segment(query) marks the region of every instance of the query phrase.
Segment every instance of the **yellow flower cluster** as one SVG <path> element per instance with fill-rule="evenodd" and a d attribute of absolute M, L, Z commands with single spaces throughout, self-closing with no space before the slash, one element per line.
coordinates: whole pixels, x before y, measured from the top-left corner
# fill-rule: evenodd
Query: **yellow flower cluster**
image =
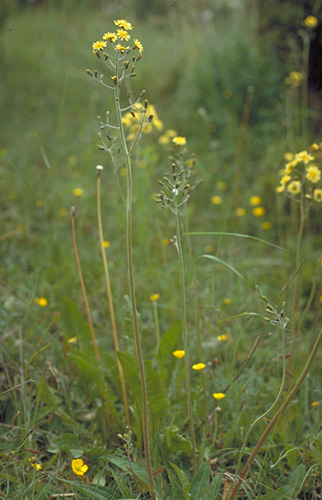
<path fill-rule="evenodd" d="M 313 200 L 319 203 L 322 202 L 322 189 L 318 185 L 321 179 L 321 171 L 319 167 L 315 162 L 319 159 L 319 152 L 320 146 L 315 143 L 311 145 L 310 150 L 304 150 L 299 152 L 294 155 L 289 152 L 284 155 L 284 157 L 287 161 L 283 170 L 280 171 L 280 183 L 276 190 L 279 193 L 284 193 L 295 199 L 301 193 L 308 200 Z"/>
<path fill-rule="evenodd" d="M 284 80 L 286 84 L 295 87 L 299 87 L 301 84 L 303 79 L 303 75 L 300 72 L 296 71 L 291 71 L 288 76 Z"/>
<path fill-rule="evenodd" d="M 123 45 L 120 41 L 123 42 L 123 41 L 128 42 L 132 36 L 128 32 L 133 29 L 132 24 L 125 20 L 121 19 L 119 20 L 114 20 L 114 24 L 117 26 L 116 32 L 107 32 L 102 36 L 102 40 L 97 41 L 92 44 L 93 53 L 96 54 L 101 51 L 106 47 L 108 42 L 113 43 L 118 42 L 114 47 L 114 49 L 122 54 L 127 50 L 133 50 L 137 49 L 140 54 L 143 52 L 143 45 L 139 40 L 135 38 L 133 39 L 134 45 L 133 47 Z"/>
<path fill-rule="evenodd" d="M 140 131 L 144 134 L 150 133 L 155 129 L 159 131 L 163 129 L 163 122 L 159 118 L 154 106 L 149 103 L 146 109 L 143 104 L 141 105 L 137 105 L 133 107 L 131 112 L 126 113 L 122 118 L 123 124 L 128 131 L 129 132 L 127 138 L 130 141 L 136 139 L 137 135 Z M 154 117 L 150 120 L 141 127 L 141 119 L 144 113 L 146 117 Z M 134 114 L 138 113 L 138 119 Z"/>

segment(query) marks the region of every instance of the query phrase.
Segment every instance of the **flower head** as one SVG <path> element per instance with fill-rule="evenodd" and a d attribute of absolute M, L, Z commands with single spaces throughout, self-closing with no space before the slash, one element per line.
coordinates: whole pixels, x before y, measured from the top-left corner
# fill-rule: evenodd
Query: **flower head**
<path fill-rule="evenodd" d="M 319 203 L 322 202 L 322 189 L 315 189 L 313 192 L 313 197 L 315 201 Z"/>
<path fill-rule="evenodd" d="M 37 298 L 35 302 L 41 307 L 43 307 L 47 306 L 48 302 L 48 300 L 46 298 L 42 297 L 38 298 Z"/>
<path fill-rule="evenodd" d="M 227 339 L 227 335 L 223 334 L 224 335 L 217 336 L 217 340 L 220 342 L 228 340 Z"/>
<path fill-rule="evenodd" d="M 317 401 L 315 401 L 311 403 L 312 408 L 313 407 L 317 407 L 319 404 L 319 402 Z"/>
<path fill-rule="evenodd" d="M 130 49 L 130 47 L 128 46 L 122 46 L 121 44 L 117 44 L 116 46 L 115 44 L 115 49 L 119 50 L 123 55 L 124 51 Z"/>
<path fill-rule="evenodd" d="M 36 458 L 34 457 L 32 457 L 28 459 L 30 463 L 31 466 L 37 470 L 35 471 L 38 471 L 42 469 L 42 466 L 40 464 L 36 463 Z"/>
<path fill-rule="evenodd" d="M 256 206 L 252 211 L 253 215 L 257 217 L 261 217 L 262 216 L 266 213 L 266 209 L 265 208 L 260 206 Z"/>
<path fill-rule="evenodd" d="M 303 25 L 306 27 L 311 28 L 315 28 L 318 24 L 318 20 L 315 16 L 311 15 L 308 15 L 303 21 Z"/>
<path fill-rule="evenodd" d="M 124 40 L 128 41 L 129 40 L 131 36 L 123 29 L 118 29 L 117 32 L 117 37 L 123 41 Z"/>
<path fill-rule="evenodd" d="M 211 202 L 215 205 L 220 205 L 222 202 L 222 198 L 223 197 L 216 195 L 211 198 Z"/>
<path fill-rule="evenodd" d="M 207 366 L 203 363 L 198 363 L 192 366 L 193 369 L 198 371 L 202 370 Z"/>
<path fill-rule="evenodd" d="M 291 194 L 295 195 L 300 193 L 301 189 L 301 182 L 296 180 L 295 180 L 288 184 L 287 191 Z"/>
<path fill-rule="evenodd" d="M 180 146 L 186 145 L 186 138 L 181 136 L 177 136 L 172 139 L 172 141 L 175 145 Z"/>
<path fill-rule="evenodd" d="M 246 215 L 246 210 L 244 208 L 240 207 L 239 207 L 235 209 L 235 213 L 237 217 L 242 217 Z"/>
<path fill-rule="evenodd" d="M 79 197 L 80 197 L 84 194 L 84 190 L 81 188 L 75 188 L 73 191 L 74 196 Z"/>
<path fill-rule="evenodd" d="M 320 180 L 321 176 L 321 172 L 319 168 L 315 165 L 310 165 L 306 170 L 306 178 L 315 184 Z"/>
<path fill-rule="evenodd" d="M 287 77 L 285 78 L 285 82 L 287 85 L 291 85 L 295 87 L 299 87 L 301 84 L 303 79 L 303 75 L 299 72 L 297 71 L 291 71 Z"/>
<path fill-rule="evenodd" d="M 224 393 L 213 393 L 213 397 L 217 400 L 220 400 L 226 397 L 226 394 Z"/>
<path fill-rule="evenodd" d="M 138 49 L 139 53 L 141 54 L 143 51 L 144 50 L 143 47 L 142 43 L 137 39 L 134 39 L 135 48 Z"/>
<path fill-rule="evenodd" d="M 111 244 L 110 243 L 109 241 L 105 240 L 104 239 L 103 244 L 104 248 L 109 248 Z"/>
<path fill-rule="evenodd" d="M 117 36 L 116 33 L 112 32 L 108 32 L 104 34 L 102 38 L 105 40 L 107 40 L 111 42 L 115 42 L 117 40 Z"/>
<path fill-rule="evenodd" d="M 151 294 L 149 298 L 150 301 L 153 302 L 157 301 L 160 297 L 160 295 L 158 294 Z"/>
<path fill-rule="evenodd" d="M 84 464 L 82 459 L 74 459 L 71 464 L 73 471 L 76 475 L 84 475 L 88 469 L 88 465 Z"/>
<path fill-rule="evenodd" d="M 125 30 L 132 30 L 133 28 L 131 23 L 125 20 L 121 19 L 119 20 L 114 20 L 115 25 L 121 27 L 119 28 L 123 28 Z"/>
<path fill-rule="evenodd" d="M 173 356 L 177 358 L 178 359 L 182 359 L 185 355 L 185 351 L 183 350 L 177 350 L 173 352 Z"/>
<path fill-rule="evenodd" d="M 260 205 L 262 201 L 261 197 L 257 195 L 253 195 L 255 196 L 251 196 L 249 200 L 250 205 L 255 206 Z"/>
<path fill-rule="evenodd" d="M 103 50 L 104 46 L 105 48 L 107 44 L 107 42 L 103 41 L 96 41 L 98 42 L 94 42 L 92 45 L 93 52 L 95 52 L 99 50 Z"/>

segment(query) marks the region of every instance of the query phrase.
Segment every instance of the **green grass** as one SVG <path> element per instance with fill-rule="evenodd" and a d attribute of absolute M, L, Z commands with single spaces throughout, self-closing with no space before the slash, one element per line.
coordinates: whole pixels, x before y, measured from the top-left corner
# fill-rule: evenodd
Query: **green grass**
<path fill-rule="evenodd" d="M 186 209 L 184 233 L 209 233 L 183 237 L 190 364 L 202 361 L 207 365 L 203 372 L 191 371 L 192 404 L 196 431 L 198 472 L 194 480 L 183 360 L 174 359 L 172 351 L 182 349 L 180 279 L 175 246 L 163 242 L 176 234 L 173 216 L 154 203 L 159 181 L 169 169 L 169 150 L 158 143 L 159 132 L 143 136 L 134 154 L 134 268 L 140 328 L 148 382 L 150 446 L 159 500 L 188 498 L 188 482 L 192 498 L 201 498 L 198 488 L 207 488 L 207 498 L 223 498 L 224 472 L 234 473 L 248 426 L 274 402 L 282 379 L 282 346 L 280 330 L 270 323 L 253 357 L 237 380 L 233 381 L 264 326 L 266 313 L 262 294 L 273 304 L 296 269 L 298 214 L 294 204 L 275 193 L 285 151 L 308 148 L 299 129 L 294 145 L 287 143 L 284 77 L 294 68 L 290 52 L 278 52 L 273 44 L 257 51 L 255 21 L 218 5 L 211 20 L 203 20 L 204 8 L 178 3 L 164 11 L 160 4 L 143 19 L 135 19 L 143 2 L 126 6 L 113 2 L 93 8 L 81 3 L 78 10 L 72 1 L 29 9 L 16 8 L 0 27 L 0 61 L 4 83 L 0 96 L 2 115 L 0 152 L 1 200 L 1 332 L 0 456 L 2 461 L 0 498 L 44 500 L 60 493 L 73 493 L 76 499 L 149 498 L 142 442 L 140 384 L 136 367 L 126 265 L 126 219 L 109 158 L 97 149 L 98 116 L 113 108 L 112 96 L 90 78 L 84 70 L 101 68 L 90 47 L 106 30 L 113 30 L 113 19 L 128 18 L 144 47 L 143 59 L 137 64 L 137 79 L 130 79 L 134 94 L 145 88 L 165 127 L 187 137 L 189 151 L 197 154 L 196 177 L 205 180 L 193 193 Z M 320 351 L 307 377 L 257 456 L 249 475 L 249 488 L 241 489 L 238 498 L 253 499 L 282 487 L 280 498 L 312 499 L 320 493 L 321 453 L 320 419 L 321 415 Z M 100 251 L 96 212 L 96 164 L 102 164 L 102 205 L 104 238 L 111 243 L 107 253 L 130 408 L 133 447 L 131 454 L 136 482 L 129 470 L 123 442 L 117 435 L 126 433 L 119 378 L 115 356 Z M 297 324 L 305 308 L 321 253 L 320 206 L 316 205 L 306 223 L 301 253 L 304 263 L 299 274 L 297 308 L 292 312 L 293 283 L 285 290 L 286 314 Z M 302 369 L 318 334 L 322 291 L 319 276 L 314 296 L 286 372 L 286 389 L 290 389 Z M 103 368 L 101 373 L 93 354 L 74 255 L 69 210 L 75 203 L 78 248 Z M 248 84 L 256 87 L 240 159 L 235 157 Z M 246 444 L 243 465 L 269 422 L 263 418 L 253 429 Z M 71 472 L 71 460 L 81 457 L 88 466 L 89 487 Z M 153 307 L 149 296 L 154 293 L 161 294 L 157 303 L 161 342 L 157 352 Z M 279 31 L 284 40 L 288 24 L 293 34 L 308 12 L 301 11 L 293 21 L 285 20 Z M 262 217 L 256 217 L 248 200 L 258 194 L 267 213 Z M 239 160 L 242 166 L 237 205 L 233 203 L 235 167 Z M 293 338 L 289 323 L 286 333 L 286 350 L 289 355 Z M 225 399 L 216 402 L 211 394 L 222 391 L 229 385 Z M 255 239 L 210 234 L 215 232 L 245 234 Z M 110 430 L 107 425 L 104 400 L 110 404 Z M 29 464 L 34 455 L 43 468 L 38 471 Z M 44 296 L 49 304 L 42 308 L 34 301 Z M 246 209 L 243 218 L 234 215 L 237 207 Z M 218 206 L 210 201 L 215 194 L 223 199 Z M 72 191 L 82 187 L 84 195 L 76 198 Z M 204 357 L 198 357 L 198 332 Z M 208 419 L 205 413 L 204 387 L 207 395 Z M 269 229 L 262 228 L 263 221 L 272 223 Z M 218 341 L 219 335 L 227 335 L 227 341 Z M 66 341 L 77 336 L 77 345 Z M 267 38 L 260 33 L 261 47 Z M 286 398 L 285 390 L 277 406 Z M 320 141 L 312 135 L 311 143 Z"/>

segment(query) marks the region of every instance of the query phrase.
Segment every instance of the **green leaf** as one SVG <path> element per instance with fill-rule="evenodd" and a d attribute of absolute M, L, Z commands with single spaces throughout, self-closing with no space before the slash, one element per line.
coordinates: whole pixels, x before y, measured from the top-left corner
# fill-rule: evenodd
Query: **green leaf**
<path fill-rule="evenodd" d="M 147 470 L 137 463 L 132 463 L 132 469 L 139 482 L 143 485 L 148 492 L 150 488 L 149 484 L 149 480 Z M 120 468 L 123 472 L 131 473 L 128 459 L 124 457 L 113 455 L 107 457 L 109 462 Z"/>
<path fill-rule="evenodd" d="M 179 429 L 176 425 L 172 424 L 168 426 L 162 426 L 159 431 L 160 439 L 162 443 L 163 453 L 166 455 L 171 455 L 174 453 L 178 453 L 183 452 L 188 456 L 192 456 L 192 447 L 191 440 L 185 438 L 179 434 Z"/>
<path fill-rule="evenodd" d="M 219 495 L 222 482 L 222 475 L 220 474 L 215 476 L 208 488 L 207 494 L 206 495 L 205 500 L 217 500 L 218 496 Z"/>
<path fill-rule="evenodd" d="M 121 494 L 123 498 L 129 497 L 131 496 L 131 492 L 130 490 L 127 486 L 125 482 L 119 474 L 111 468 L 109 468 L 110 471 L 118 487 Z"/>
<path fill-rule="evenodd" d="M 84 319 L 82 314 L 80 312 L 76 303 L 69 300 L 65 299 L 62 304 L 60 308 L 60 323 L 68 339 L 75 337 L 78 339 L 80 347 L 90 354 L 94 355 L 94 350 L 92 342 L 91 334 L 89 326 Z"/>
<path fill-rule="evenodd" d="M 251 287 L 250 285 L 241 273 L 238 271 L 232 266 L 223 260 L 217 257 L 212 255 L 205 254 L 198 257 L 194 260 L 194 263 L 200 259 L 202 258 L 206 258 L 214 261 L 222 265 L 238 276 L 240 278 L 249 286 L 247 287 Z"/>
<path fill-rule="evenodd" d="M 192 499 L 195 498 L 199 500 L 206 500 L 206 495 L 208 491 L 210 479 L 210 470 L 208 464 L 204 463 L 199 469 L 196 474 L 191 483 L 190 492 L 190 496 Z"/>
<path fill-rule="evenodd" d="M 86 499 L 91 497 L 91 500 L 120 500 L 119 493 L 107 487 L 94 484 L 85 485 L 85 484 L 78 481 L 73 481 L 61 480 L 74 488 L 75 488 L 79 491 L 86 494 Z M 126 500 L 136 500 L 134 499 L 123 499 Z"/>
<path fill-rule="evenodd" d="M 57 453 L 61 451 L 66 451 L 70 453 L 76 459 L 83 455 L 83 449 L 77 437 L 74 434 L 68 433 L 63 434 L 49 445 L 47 449 L 50 453 Z"/>
<path fill-rule="evenodd" d="M 122 366 L 127 388 L 133 395 L 136 403 L 141 414 L 142 412 L 142 393 L 140 379 L 138 370 L 136 364 L 134 360 L 128 353 L 122 352 L 117 352 L 117 356 L 120 361 Z"/>
<path fill-rule="evenodd" d="M 288 485 L 286 485 L 276 490 L 268 493 L 262 496 L 258 497 L 257 496 L 257 500 L 285 500 L 288 496 L 292 494 L 294 490 L 294 488 Z"/>
<path fill-rule="evenodd" d="M 56 411 L 58 407 L 59 408 L 62 403 L 62 399 L 58 396 L 57 397 L 56 391 L 53 387 L 49 386 L 47 382 L 43 376 L 42 378 L 38 388 L 38 392 L 37 396 L 38 400 L 45 404 L 50 411 Z"/>
<path fill-rule="evenodd" d="M 209 236 L 213 235 L 224 236 L 230 236 L 242 238 L 255 240 L 268 245 L 279 249 L 285 251 L 289 251 L 286 249 L 281 247 L 262 239 L 254 236 L 242 234 L 235 233 L 219 232 L 189 232 L 187 233 L 182 233 L 185 235 L 194 235 Z"/>
<path fill-rule="evenodd" d="M 167 388 L 170 384 L 174 369 L 175 364 L 177 361 L 172 354 L 175 350 L 179 349 L 182 345 L 182 320 L 175 320 L 173 324 L 170 327 L 163 335 L 160 342 L 157 356 L 159 365 L 159 370 L 160 376 L 164 381 Z"/>
<path fill-rule="evenodd" d="M 306 470 L 304 464 L 300 464 L 295 468 L 289 476 L 287 481 L 288 485 L 289 486 L 293 487 L 293 497 L 297 497 L 300 492 L 303 483 L 304 483 L 306 475 Z"/>
<path fill-rule="evenodd" d="M 186 495 L 182 487 L 179 482 L 178 482 L 174 473 L 170 472 L 169 476 L 170 478 L 172 494 L 172 500 L 185 500 L 189 499 L 188 493 L 187 495 Z"/>
<path fill-rule="evenodd" d="M 169 413 L 170 405 L 169 397 L 162 381 L 159 374 L 152 369 L 152 362 L 148 360 L 145 363 L 145 372 L 147 384 L 147 394 L 150 410 L 152 414 L 154 421 L 155 426 L 158 427 L 158 421 Z"/>
<path fill-rule="evenodd" d="M 184 492 L 186 497 L 189 498 L 188 494 L 190 489 L 190 482 L 188 478 L 184 472 L 175 464 L 171 462 L 169 462 L 170 464 L 173 468 L 179 479 Z"/>

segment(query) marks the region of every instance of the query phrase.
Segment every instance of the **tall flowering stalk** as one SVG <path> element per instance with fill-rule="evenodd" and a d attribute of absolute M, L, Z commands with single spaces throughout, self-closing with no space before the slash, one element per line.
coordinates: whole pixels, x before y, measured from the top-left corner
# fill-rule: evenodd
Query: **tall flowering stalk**
<path fill-rule="evenodd" d="M 137 313 L 133 261 L 132 228 L 133 182 L 131 154 L 145 127 L 151 124 L 153 116 L 148 114 L 149 105 L 148 101 L 141 102 L 145 91 L 143 91 L 137 100 L 133 103 L 131 93 L 128 93 L 128 106 L 121 108 L 121 91 L 122 85 L 127 78 L 135 77 L 135 65 L 142 57 L 143 47 L 140 41 L 134 38 L 133 43 L 130 42 L 132 26 L 128 21 L 122 19 L 114 21 L 116 28 L 116 32 L 108 32 L 103 35 L 102 40 L 92 43 L 93 53 L 102 61 L 109 72 L 109 83 L 104 83 L 104 74 L 98 75 L 98 71 L 87 70 L 87 73 L 108 89 L 113 91 L 114 95 L 117 124 L 113 126 L 109 120 L 109 112 L 107 113 L 105 122 L 98 116 L 101 131 L 98 135 L 101 143 L 98 148 L 107 152 L 111 157 L 118 185 L 126 209 L 127 231 L 127 250 L 128 278 L 130 293 L 136 354 L 141 384 L 142 396 L 143 439 L 150 489 L 151 499 L 155 500 L 154 481 L 150 453 L 148 430 L 148 410 L 147 389 Z M 128 144 L 124 128 L 124 119 L 128 112 L 137 123 L 136 134 Z M 124 196 L 118 176 L 118 165 L 120 161 L 125 162 L 127 177 L 126 195 Z M 108 45 L 111 53 L 105 51 Z"/>
<path fill-rule="evenodd" d="M 189 355 L 188 348 L 188 339 L 186 315 L 185 275 L 181 238 L 180 219 L 179 208 L 189 200 L 191 192 L 197 185 L 192 186 L 190 182 L 192 168 L 195 164 L 195 160 L 193 156 L 186 161 L 184 159 L 185 150 L 181 148 L 187 143 L 185 137 L 174 137 L 173 142 L 181 151 L 173 157 L 171 178 L 165 176 L 158 182 L 165 190 L 156 195 L 157 203 L 161 203 L 162 208 L 169 208 L 175 216 L 176 224 L 176 236 L 172 239 L 178 254 L 180 274 L 181 296 L 181 304 L 183 328 L 183 342 L 185 354 L 184 358 L 185 366 L 185 373 L 187 396 L 187 400 L 193 455 L 193 469 L 195 474 L 197 469 L 196 448 L 191 392 Z"/>

